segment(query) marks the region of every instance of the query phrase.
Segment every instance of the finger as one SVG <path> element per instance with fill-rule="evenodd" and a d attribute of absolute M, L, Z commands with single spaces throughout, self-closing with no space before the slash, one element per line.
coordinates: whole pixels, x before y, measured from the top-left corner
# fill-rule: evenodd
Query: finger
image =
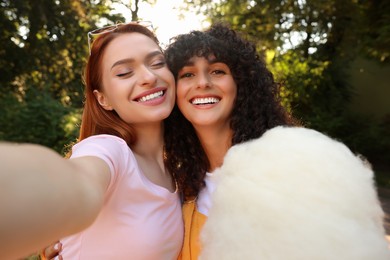
<path fill-rule="evenodd" d="M 49 259 L 52 260 L 63 260 L 62 256 L 60 255 L 59 255 L 55 256 L 56 257 Z"/>
<path fill-rule="evenodd" d="M 46 258 L 47 259 L 54 259 L 54 257 L 58 256 L 62 248 L 62 244 L 59 242 L 55 242 L 57 243 L 52 244 L 44 249 L 44 255 Z"/>

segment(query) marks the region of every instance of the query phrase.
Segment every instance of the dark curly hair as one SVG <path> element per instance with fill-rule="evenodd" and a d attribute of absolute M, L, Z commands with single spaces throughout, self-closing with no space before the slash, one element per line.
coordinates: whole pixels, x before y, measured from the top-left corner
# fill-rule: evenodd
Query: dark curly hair
<path fill-rule="evenodd" d="M 237 86 L 237 95 L 232 113 L 230 126 L 233 131 L 232 146 L 261 136 L 267 130 L 280 125 L 293 125 L 294 121 L 281 105 L 279 98 L 279 85 L 275 82 L 272 74 L 266 67 L 264 60 L 257 54 L 255 45 L 246 40 L 228 26 L 223 24 L 216 24 L 205 31 L 195 31 L 175 37 L 173 43 L 169 45 L 165 53 L 168 65 L 177 80 L 178 73 L 188 62 L 194 56 L 207 58 L 214 55 L 218 61 L 225 63 L 230 69 Z M 165 122 L 165 139 L 166 165 L 169 171 L 174 173 L 179 185 L 184 193 L 186 199 L 195 197 L 204 185 L 204 177 L 210 167 L 210 163 L 190 122 L 186 120 L 176 105 L 171 115 Z"/>

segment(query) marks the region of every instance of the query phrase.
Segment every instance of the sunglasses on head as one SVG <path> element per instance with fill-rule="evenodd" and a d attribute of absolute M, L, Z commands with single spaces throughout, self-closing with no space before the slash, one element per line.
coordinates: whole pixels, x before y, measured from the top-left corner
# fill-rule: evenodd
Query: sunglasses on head
<path fill-rule="evenodd" d="M 87 33 L 88 40 L 89 52 L 91 55 L 91 46 L 93 42 L 93 37 L 108 33 L 113 32 L 121 26 L 131 24 L 135 24 L 140 25 L 151 30 L 151 31 L 155 31 L 154 30 L 152 23 L 149 21 L 132 21 L 128 23 L 122 23 L 120 22 L 113 25 L 111 25 L 96 29 L 91 31 Z"/>

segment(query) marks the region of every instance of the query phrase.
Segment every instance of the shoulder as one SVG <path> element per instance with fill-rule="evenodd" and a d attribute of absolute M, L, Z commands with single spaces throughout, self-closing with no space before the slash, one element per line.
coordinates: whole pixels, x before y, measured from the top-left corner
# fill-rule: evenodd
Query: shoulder
<path fill-rule="evenodd" d="M 74 147 L 82 146 L 88 144 L 94 144 L 99 145 L 110 144 L 114 145 L 123 146 L 123 145 L 127 146 L 126 142 L 123 139 L 113 135 L 103 134 L 99 134 L 101 135 L 94 135 L 87 138 L 77 143 Z"/>
<path fill-rule="evenodd" d="M 72 151 L 72 157 L 79 152 L 87 152 L 98 153 L 96 152 L 103 153 L 109 153 L 113 155 L 118 155 L 123 153 L 127 153 L 131 152 L 131 151 L 126 142 L 122 139 L 116 136 L 104 134 L 91 136 L 81 141 L 73 146 Z"/>
<path fill-rule="evenodd" d="M 72 147 L 72 158 L 84 156 L 94 156 L 98 157 L 102 159 L 108 163 L 112 171 L 123 171 L 128 168 L 132 165 L 134 165 L 135 158 L 133 153 L 124 140 L 116 136 L 103 134 L 105 135 L 97 135 L 91 136 L 81 141 Z"/>

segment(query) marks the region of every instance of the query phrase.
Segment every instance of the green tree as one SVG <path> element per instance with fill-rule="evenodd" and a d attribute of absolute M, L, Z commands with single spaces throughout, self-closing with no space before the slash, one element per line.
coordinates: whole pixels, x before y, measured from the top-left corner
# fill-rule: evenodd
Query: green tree
<path fill-rule="evenodd" d="M 61 151 L 61 147 L 67 140 L 60 140 L 66 136 L 76 138 L 77 131 L 66 133 L 62 126 L 67 124 L 63 120 L 72 120 L 77 117 L 68 116 L 74 114 L 82 106 L 83 96 L 82 71 L 88 51 L 87 32 L 96 27 L 98 23 L 113 23 L 118 20 L 124 20 L 119 16 L 110 14 L 109 0 L 98 1 L 76 0 L 65 1 L 47 0 L 30 0 L 26 1 L 14 0 L 0 0 L 0 28 L 3 33 L 0 36 L 0 41 L 2 48 L 0 52 L 0 99 L 1 108 L 0 117 L 0 138 L 4 140 L 40 143 Z"/>
<path fill-rule="evenodd" d="M 364 36 L 363 41 L 365 48 L 365 52 L 371 57 L 375 59 L 379 60 L 384 63 L 390 63 L 390 2 L 386 0 L 373 0 L 371 1 L 365 1 L 367 6 L 367 10 L 365 18 L 366 20 L 366 26 L 360 29 L 363 29 L 362 33 Z"/>
<path fill-rule="evenodd" d="M 136 0 L 132 1 L 133 0 L 127 0 L 128 4 L 126 4 L 126 1 L 122 1 L 123 4 L 128 7 L 131 12 L 131 19 L 132 21 L 136 21 L 140 20 L 139 15 L 138 17 L 139 7 L 140 2 L 145 2 L 150 5 L 154 5 L 155 4 L 157 0 L 143 0 L 145 1 L 140 0 Z"/>

